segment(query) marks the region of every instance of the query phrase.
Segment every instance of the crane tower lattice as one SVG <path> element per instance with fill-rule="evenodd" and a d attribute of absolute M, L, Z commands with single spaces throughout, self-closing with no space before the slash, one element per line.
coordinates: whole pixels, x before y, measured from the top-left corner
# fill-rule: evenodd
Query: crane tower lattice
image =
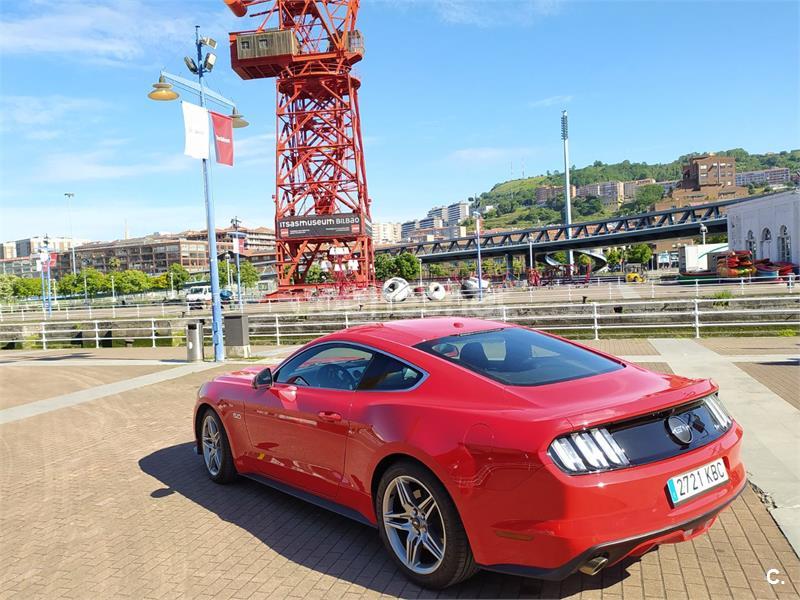
<path fill-rule="evenodd" d="M 244 79 L 276 78 L 277 102 L 275 215 L 277 268 L 280 291 L 306 289 L 310 266 L 317 264 L 331 271 L 329 280 L 340 286 L 365 287 L 374 283 L 373 250 L 371 232 L 370 202 L 367 191 L 357 91 L 361 82 L 352 72 L 353 65 L 363 58 L 363 37 L 356 27 L 359 0 L 223 0 L 235 15 L 260 18 L 260 25 L 254 30 L 230 33 L 231 68 Z"/>

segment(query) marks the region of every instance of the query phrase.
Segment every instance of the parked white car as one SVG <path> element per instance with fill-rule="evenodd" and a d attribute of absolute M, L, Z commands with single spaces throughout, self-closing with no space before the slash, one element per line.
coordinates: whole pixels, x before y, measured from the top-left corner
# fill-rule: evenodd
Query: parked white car
<path fill-rule="evenodd" d="M 211 290 L 209 286 L 197 286 L 190 288 L 186 295 L 186 301 L 190 308 L 200 308 L 211 303 L 212 299 Z"/>

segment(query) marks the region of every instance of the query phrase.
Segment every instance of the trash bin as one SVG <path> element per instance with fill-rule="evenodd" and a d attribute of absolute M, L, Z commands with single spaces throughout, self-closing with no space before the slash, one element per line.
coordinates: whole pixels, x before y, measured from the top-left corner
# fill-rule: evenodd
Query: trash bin
<path fill-rule="evenodd" d="M 186 330 L 187 361 L 192 362 L 201 361 L 204 359 L 203 352 L 203 332 L 201 323 L 200 321 L 187 322 Z"/>
<path fill-rule="evenodd" d="M 232 358 L 249 358 L 251 354 L 249 338 L 249 320 L 247 315 L 239 314 L 230 314 L 224 316 L 224 340 L 226 355 Z"/>

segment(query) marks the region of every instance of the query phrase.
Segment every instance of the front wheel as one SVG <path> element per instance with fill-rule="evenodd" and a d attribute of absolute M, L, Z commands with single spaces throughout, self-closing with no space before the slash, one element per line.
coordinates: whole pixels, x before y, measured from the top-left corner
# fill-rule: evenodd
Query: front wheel
<path fill-rule="evenodd" d="M 390 467 L 381 479 L 376 497 L 376 511 L 380 536 L 393 559 L 408 578 L 421 586 L 437 589 L 443 589 L 466 579 L 477 571 L 466 534 L 455 506 L 441 482 L 423 467 L 414 463 L 404 462 Z"/>
<path fill-rule="evenodd" d="M 232 481 L 236 475 L 236 471 L 233 461 L 229 442 L 226 433 L 218 416 L 212 409 L 208 409 L 203 417 L 201 429 L 201 441 L 204 461 L 208 475 L 214 482 L 222 484 Z"/>

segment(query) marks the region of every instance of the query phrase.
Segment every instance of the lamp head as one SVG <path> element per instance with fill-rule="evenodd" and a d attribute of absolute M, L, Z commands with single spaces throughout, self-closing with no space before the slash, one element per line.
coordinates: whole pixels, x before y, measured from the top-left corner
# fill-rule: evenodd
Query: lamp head
<path fill-rule="evenodd" d="M 211 72 L 215 64 L 216 60 L 216 55 L 210 52 L 206 54 L 203 63 L 203 70 L 206 72 Z"/>
<path fill-rule="evenodd" d="M 166 82 L 163 74 L 159 79 L 157 83 L 153 84 L 153 90 L 147 95 L 150 99 L 158 101 L 170 101 L 178 98 L 179 94 L 172 89 L 172 85 Z"/>
<path fill-rule="evenodd" d="M 217 41 L 212 38 L 208 37 L 204 37 L 200 40 L 201 44 L 202 44 L 207 46 L 213 49 L 217 49 Z"/>
<path fill-rule="evenodd" d="M 188 69 L 191 73 L 196 74 L 198 73 L 198 68 L 196 62 L 190 57 L 185 55 L 184 60 L 185 64 Z"/>
<path fill-rule="evenodd" d="M 249 122 L 244 119 L 243 115 L 238 112 L 235 106 L 230 116 L 232 120 L 232 128 L 243 128 L 248 126 Z"/>

